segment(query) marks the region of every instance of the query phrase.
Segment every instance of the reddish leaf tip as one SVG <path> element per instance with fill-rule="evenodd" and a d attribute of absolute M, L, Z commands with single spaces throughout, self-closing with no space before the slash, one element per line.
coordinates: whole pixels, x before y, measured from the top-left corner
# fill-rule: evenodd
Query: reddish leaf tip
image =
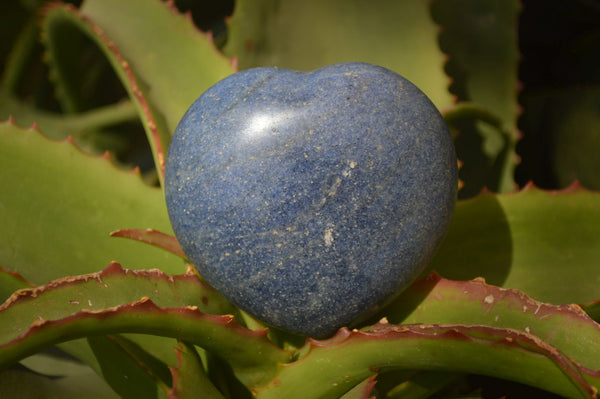
<path fill-rule="evenodd" d="M 110 237 L 117 237 L 126 238 L 152 245 L 172 253 L 186 260 L 187 258 L 176 237 L 170 235 L 150 228 L 145 229 L 123 229 L 114 231 L 110 233 Z"/>

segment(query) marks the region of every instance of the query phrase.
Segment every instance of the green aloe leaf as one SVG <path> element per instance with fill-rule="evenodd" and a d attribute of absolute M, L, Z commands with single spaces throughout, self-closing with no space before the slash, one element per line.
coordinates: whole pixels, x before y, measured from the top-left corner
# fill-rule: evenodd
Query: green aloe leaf
<path fill-rule="evenodd" d="M 19 289 L 26 288 L 30 288 L 34 286 L 17 273 L 4 269 L 0 267 L 0 301 L 4 301 L 15 291 Z"/>
<path fill-rule="evenodd" d="M 170 139 L 170 133 L 164 121 L 164 117 L 147 98 L 146 92 L 148 88 L 140 80 L 118 49 L 97 25 L 88 19 L 84 18 L 75 7 L 67 4 L 57 3 L 52 3 L 46 8 L 43 20 L 42 38 L 48 51 L 48 59 L 52 68 L 54 79 L 58 87 L 57 91 L 63 99 L 63 103 L 74 104 L 78 101 L 73 99 L 77 84 L 69 79 L 76 74 L 78 69 L 66 61 L 70 58 L 72 49 L 64 43 L 70 43 L 73 36 L 84 35 L 95 43 L 105 55 L 127 91 L 129 96 L 135 104 L 153 152 L 154 160 L 161 181 L 163 176 L 165 155 Z M 66 107 L 75 109 L 75 104 Z"/>
<path fill-rule="evenodd" d="M 458 379 L 462 375 L 454 372 L 434 371 L 423 371 L 417 373 L 409 379 L 397 385 L 388 391 L 386 398 L 389 399 L 423 399 L 428 398 L 452 382 Z"/>
<path fill-rule="evenodd" d="M 142 89 L 148 99 L 161 113 L 165 119 L 168 129 L 172 133 L 183 114 L 195 99 L 213 84 L 234 72 L 232 61 L 223 56 L 216 48 L 210 35 L 199 31 L 194 25 L 190 17 L 179 13 L 172 3 L 167 3 L 157 0 L 133 0 L 125 2 L 117 0 L 86 0 L 81 7 L 81 12 L 84 17 L 92 21 L 126 58 L 128 64 L 139 79 L 145 83 L 146 87 Z"/>
<path fill-rule="evenodd" d="M 544 125 L 548 127 L 545 133 L 550 136 L 548 140 L 552 143 L 551 155 L 553 169 L 559 186 L 563 187 L 578 181 L 586 187 L 595 190 L 600 190 L 600 178 L 597 172 L 600 167 L 600 158 L 597 153 L 600 146 L 600 87 L 596 86 L 584 89 L 580 88 L 566 91 L 548 101 L 546 105 L 547 109 L 548 120 Z"/>
<path fill-rule="evenodd" d="M 28 126 L 37 125 L 41 131 L 50 138 L 58 140 L 71 136 L 78 147 L 92 154 L 98 155 L 108 150 L 117 150 L 124 145 L 124 139 L 110 136 L 98 130 L 121 123 L 139 120 L 137 110 L 132 102 L 125 101 L 76 114 L 69 114 L 65 115 L 39 110 L 24 102 L 15 100 L 0 91 L 0 120 L 5 120 L 11 117 L 21 126 Z"/>
<path fill-rule="evenodd" d="M 374 375 L 360 383 L 340 397 L 340 399 L 367 399 L 372 398 L 371 394 L 376 384 L 376 376 Z"/>
<path fill-rule="evenodd" d="M 119 397 L 109 386 L 92 371 L 88 369 L 85 373 L 76 374 L 58 378 L 54 377 L 50 378 L 36 373 L 23 370 L 4 370 L 0 371 L 0 393 L 4 397 L 8 398 L 31 399 L 53 399 L 57 398 L 66 399 L 79 399 L 84 397 L 91 399 L 118 399 Z"/>
<path fill-rule="evenodd" d="M 86 309 L 91 311 L 109 308 L 124 303 L 136 301 L 143 297 L 149 297 L 162 306 L 170 307 L 196 305 L 204 312 L 219 314 L 236 312 L 233 307 L 211 288 L 201 282 L 193 270 L 189 269 L 186 274 L 177 276 L 168 276 L 158 270 L 136 272 L 123 270 L 120 265 L 113 263 L 101 272 L 81 277 L 72 277 L 55 282 L 50 286 L 61 289 L 45 291 L 45 299 L 52 304 L 51 309 L 46 309 L 45 314 L 49 319 L 58 318 L 62 315 Z M 113 337 L 109 342 L 102 338 L 98 337 L 91 341 L 94 359 L 86 355 L 86 349 L 67 341 L 61 348 L 88 363 L 111 384 L 114 389 L 121 394 L 129 392 L 121 376 L 127 374 L 140 380 L 139 384 L 146 385 L 146 390 L 155 391 L 156 380 L 162 381 L 163 385 L 170 385 L 170 375 L 166 365 L 175 360 L 172 348 L 175 344 L 175 340 L 145 335 L 132 335 L 125 337 Z M 13 308 L 14 327 L 24 332 L 36 318 L 37 310 L 32 314 Z M 110 364 L 119 364 L 121 369 L 119 373 L 111 368 Z M 161 377 L 161 368 L 167 373 L 167 378 Z M 9 312 L 3 316 L 11 317 Z M 131 391 L 129 397 L 136 393 Z"/>
<path fill-rule="evenodd" d="M 3 166 L 0 170 L 0 178 L 4 188 L 0 194 L 0 218 L 4 227 L 0 230 L 0 265 L 21 275 L 32 283 L 39 284 L 64 276 L 82 274 L 99 270 L 114 259 L 131 268 L 160 268 L 170 273 L 185 271 L 184 263 L 180 258 L 165 251 L 134 242 L 110 237 L 110 232 L 125 228 L 152 228 L 172 234 L 162 191 L 145 185 L 137 173 L 120 171 L 105 158 L 85 155 L 68 141 L 52 142 L 36 131 L 22 129 L 10 122 L 0 123 L 0 158 Z"/>
<path fill-rule="evenodd" d="M 80 311 L 95 312 L 147 298 L 160 307 L 172 307 L 193 306 L 203 313 L 212 314 L 227 314 L 235 312 L 235 308 L 226 301 L 212 288 L 202 282 L 192 270 L 182 275 L 170 276 L 157 269 L 136 271 L 124 269 L 117 263 L 112 263 L 100 272 L 55 280 L 45 285 L 30 289 L 25 289 L 15 292 L 3 306 L 1 316 L 10 321 L 10 329 L 15 334 L 23 334 L 43 313 L 44 319 L 55 320 Z M 43 295 L 43 301 L 29 301 Z"/>
<path fill-rule="evenodd" d="M 116 392 L 111 391 L 110 386 L 102 374 L 94 371 L 86 364 L 67 357 L 59 351 L 49 350 L 21 360 L 20 365 L 37 374 L 34 379 L 41 388 L 31 394 L 32 398 L 44 397 L 57 398 L 79 398 L 83 396 L 87 397 L 84 390 L 89 388 L 91 397 L 100 397 L 117 398 Z M 8 397 L 25 397 L 21 390 L 17 396 L 10 393 L 18 388 L 14 387 L 2 380 L 0 384 L 0 395 Z M 113 363 L 114 365 L 123 364 L 123 359 L 118 359 L 119 363 Z M 24 374 L 19 374 L 24 378 L 33 378 Z M 2 379 L 0 372 L 0 382 Z"/>
<path fill-rule="evenodd" d="M 102 377 L 121 398 L 128 399 L 133 399 L 141 397 L 152 399 L 158 399 L 162 390 L 156 378 L 141 366 L 138 360 L 128 354 L 118 343 L 111 339 L 106 337 L 93 335 L 88 337 L 87 341 L 98 362 L 99 368 L 99 373 Z"/>
<path fill-rule="evenodd" d="M 209 36 L 202 33 L 196 29 L 190 19 L 180 14 L 171 6 L 157 0 L 148 2 L 137 0 L 125 2 L 87 0 L 83 5 L 81 11 L 71 6 L 58 3 L 47 7 L 43 23 L 43 38 L 48 50 L 49 58 L 60 92 L 67 98 L 72 97 L 76 83 L 72 81 L 73 65 L 70 59 L 72 49 L 66 45 L 74 35 L 82 34 L 93 40 L 107 58 L 131 98 L 135 103 L 152 148 L 159 176 L 162 181 L 166 151 L 171 135 L 184 112 L 197 97 L 210 86 L 234 71 L 232 63 L 218 52 Z"/>
<path fill-rule="evenodd" d="M 484 193 L 475 198 L 458 202 L 448 235 L 430 266 L 444 277 L 459 280 L 467 280 L 483 276 L 488 283 L 521 290 L 537 300 L 555 304 L 586 303 L 599 299 L 598 282 L 600 278 L 600 193 L 588 191 L 576 185 L 559 192 L 544 191 L 530 185 L 516 194 L 500 194 Z"/>
<path fill-rule="evenodd" d="M 301 358 L 295 362 L 281 366 L 277 375 L 268 385 L 256 390 L 256 398 L 294 398 L 309 397 L 336 398 L 348 391 L 357 384 L 376 373 L 401 369 L 443 370 L 490 375 L 535 386 L 569 398 L 587 398 L 593 396 L 600 385 L 600 372 L 583 368 L 572 361 L 555 348 L 531 335 L 514 330 L 482 326 L 446 325 L 402 325 L 378 324 L 369 331 L 350 331 L 342 328 L 335 337 L 325 341 L 309 340 Z"/>
<path fill-rule="evenodd" d="M 456 144 L 459 157 L 464 163 L 460 174 L 466 185 L 461 191 L 461 197 L 475 196 L 484 186 L 498 192 L 510 192 L 515 190 L 514 172 L 517 162 L 515 148 L 518 137 L 517 121 L 519 110 L 517 98 L 519 53 L 517 36 L 520 5 L 519 0 L 501 1 L 460 0 L 436 0 L 431 3 L 431 13 L 435 21 L 441 26 L 440 47 L 448 56 L 446 70 L 452 79 L 450 90 L 461 101 L 469 101 L 491 110 L 498 115 L 502 123 L 500 129 L 475 121 L 463 124 Z"/>
<path fill-rule="evenodd" d="M 388 322 L 395 324 L 454 324 L 479 325 L 516 330 L 530 334 L 557 348 L 579 364 L 590 369 L 600 370 L 600 325 L 593 321 L 578 305 L 566 305 L 556 306 L 533 300 L 522 292 L 488 285 L 481 279 L 466 281 L 450 281 L 432 273 L 427 277 L 418 281 L 402 293 L 400 297 L 384 310 L 380 316 L 385 316 Z"/>
<path fill-rule="evenodd" d="M 205 373 L 203 365 L 201 360 L 193 345 L 180 341 L 179 346 L 176 350 L 178 361 L 177 367 L 170 367 L 174 382 L 173 386 L 169 391 L 169 398 L 173 398 L 184 399 L 189 398 L 191 399 L 200 397 L 208 399 L 224 399 L 223 395 L 217 390 Z"/>
<path fill-rule="evenodd" d="M 141 242 L 143 242 L 168 251 L 186 260 L 187 258 L 176 237 L 151 229 L 121 229 L 110 233 L 111 237 L 120 237 L 132 239 Z"/>
<path fill-rule="evenodd" d="M 250 386 L 268 381 L 278 362 L 287 362 L 291 355 L 271 343 L 266 337 L 267 331 L 252 331 L 239 326 L 231 315 L 213 316 L 200 310 L 209 312 L 222 309 L 215 292 L 203 285 L 194 274 L 168 277 L 158 271 L 124 271 L 115 263 L 102 272 L 78 277 L 64 278 L 34 289 L 18 291 L 0 307 L 0 366 L 5 366 L 50 345 L 84 336 L 123 333 L 148 334 L 177 338 L 200 346 L 227 360 L 240 380 Z"/>
<path fill-rule="evenodd" d="M 443 71 L 444 56 L 439 49 L 437 39 L 438 29 L 431 19 L 427 2 L 416 0 L 395 1 L 379 0 L 366 2 L 361 0 L 309 1 L 275 0 L 247 1 L 236 1 L 234 13 L 228 24 L 228 41 L 224 49 L 227 55 L 237 58 L 241 69 L 258 66 L 276 66 L 301 70 L 310 70 L 338 62 L 360 61 L 378 64 L 400 73 L 417 85 L 441 108 L 451 104 L 451 99 L 447 89 L 448 81 Z"/>

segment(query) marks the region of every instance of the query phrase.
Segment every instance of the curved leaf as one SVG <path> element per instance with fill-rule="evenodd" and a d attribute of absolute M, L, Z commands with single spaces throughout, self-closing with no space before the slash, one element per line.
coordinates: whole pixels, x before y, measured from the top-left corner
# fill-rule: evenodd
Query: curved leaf
<path fill-rule="evenodd" d="M 72 136 L 77 146 L 93 154 L 105 152 L 99 146 L 95 146 L 89 142 L 89 131 L 114 125 L 121 123 L 138 119 L 137 110 L 132 102 L 126 101 L 98 108 L 82 113 L 66 115 L 39 110 L 26 103 L 12 99 L 0 93 L 0 119 L 4 120 L 10 117 L 21 126 L 37 125 L 49 138 L 59 140 Z"/>
<path fill-rule="evenodd" d="M 517 162 L 515 148 L 518 137 L 517 121 L 519 106 L 517 99 L 519 51 L 518 46 L 518 20 L 520 5 L 518 0 L 503 1 L 455 0 L 436 0 L 431 3 L 431 13 L 434 19 L 441 27 L 439 40 L 441 49 L 448 55 L 446 70 L 452 79 L 451 92 L 456 95 L 459 101 L 470 101 L 491 110 L 500 117 L 502 122 L 500 133 L 494 128 L 486 124 L 474 123 L 463 125 L 456 144 L 459 157 L 464 163 L 459 176 L 466 183 L 460 194 L 469 197 L 475 195 L 484 187 L 500 192 L 510 192 L 515 190 L 514 173 Z"/>
<path fill-rule="evenodd" d="M 490 375 L 531 385 L 571 398 L 591 398 L 600 386 L 600 372 L 585 369 L 574 363 L 553 347 L 530 335 L 513 330 L 480 326 L 444 325 L 408 325 L 402 326 L 379 324 L 370 331 L 350 331 L 342 328 L 335 337 L 325 341 L 309 340 L 302 356 L 298 361 L 280 366 L 278 373 L 271 383 L 257 390 L 257 399 L 310 397 L 335 398 L 375 373 L 400 369 L 445 370 Z"/>
<path fill-rule="evenodd" d="M 99 365 L 99 373 L 102 377 L 121 398 L 126 399 L 135 399 L 141 397 L 152 399 L 159 399 L 160 388 L 155 377 L 142 368 L 137 360 L 131 356 L 116 342 L 108 337 L 96 336 L 89 336 L 87 341 L 97 360 Z"/>
<path fill-rule="evenodd" d="M 19 289 L 26 288 L 30 288 L 34 286 L 17 273 L 10 271 L 0 267 L 0 301 L 4 302 L 13 292 Z"/>
<path fill-rule="evenodd" d="M 208 88 L 234 71 L 232 61 L 223 56 L 216 48 L 210 35 L 200 32 L 194 25 L 190 17 L 179 13 L 172 4 L 156 0 L 130 0 L 126 2 L 115 0 L 87 0 L 82 4 L 81 13 L 99 27 L 106 36 L 126 58 L 127 63 L 144 84 L 143 91 L 148 99 L 165 119 L 169 132 L 173 132 L 181 117 L 194 100 Z"/>
<path fill-rule="evenodd" d="M 91 399 L 117 399 L 120 397 L 106 385 L 106 383 L 90 370 L 85 373 L 57 378 L 49 378 L 36 373 L 20 370 L 4 370 L 0 372 L 0 395 L 7 398 L 32 399 L 53 399 L 57 398 L 66 399 L 79 399 L 83 397 Z"/>
<path fill-rule="evenodd" d="M 49 59 L 60 88 L 68 91 L 73 67 L 69 62 L 69 47 L 64 45 L 75 33 L 84 34 L 96 43 L 107 58 L 137 107 L 153 151 L 159 177 L 162 182 L 166 152 L 171 135 L 184 112 L 203 91 L 221 79 L 234 72 L 233 64 L 217 51 L 209 35 L 203 34 L 195 28 L 191 20 L 159 0 L 148 1 L 134 0 L 126 2 L 87 0 L 80 11 L 69 5 L 54 3 L 47 7 L 43 21 L 43 37 L 49 52 Z"/>
<path fill-rule="evenodd" d="M 42 35 L 48 49 L 50 64 L 54 66 L 54 75 L 63 92 L 74 91 L 68 89 L 69 76 L 73 73 L 73 66 L 65 62 L 62 58 L 67 58 L 71 50 L 68 46 L 63 47 L 65 42 L 75 34 L 84 34 L 95 42 L 105 55 L 111 64 L 137 108 L 153 152 L 154 160 L 161 183 L 164 175 L 164 164 L 166 156 L 166 149 L 170 140 L 170 133 L 164 122 L 164 116 L 148 101 L 146 92 L 148 88 L 140 80 L 113 42 L 106 36 L 102 30 L 80 14 L 76 8 L 68 4 L 56 3 L 50 3 L 45 12 Z"/>
<path fill-rule="evenodd" d="M 427 277 L 416 282 L 381 313 L 393 324 L 452 324 L 479 325 L 516 330 L 530 334 L 555 347 L 586 368 L 600 370 L 600 325 L 595 322 L 577 305 L 554 306 L 534 300 L 521 292 L 488 285 L 481 279 L 463 282 L 444 279 L 433 272 Z"/>
<path fill-rule="evenodd" d="M 422 371 L 417 373 L 409 379 L 399 384 L 389 391 L 386 397 L 388 399 L 423 399 L 428 398 L 462 376 L 462 374 L 453 372 L 441 371 Z"/>
<path fill-rule="evenodd" d="M 145 185 L 138 174 L 119 170 L 103 157 L 91 157 L 82 153 L 68 141 L 52 142 L 34 130 L 24 130 L 10 122 L 0 123 L 0 157 L 2 164 L 0 175 L 3 187 L 0 197 L 0 218 L 2 225 L 0 232 L 0 265 L 21 275 L 33 283 L 39 284 L 64 276 L 81 274 L 98 270 L 115 259 L 130 267 L 141 268 L 160 268 L 170 273 L 185 271 L 184 263 L 180 258 L 165 251 L 130 241 L 111 238 L 108 233 L 122 228 L 149 227 L 172 233 L 162 191 Z"/>
<path fill-rule="evenodd" d="M 377 382 L 374 375 L 360 383 L 353 388 L 342 396 L 341 395 L 340 399 L 366 399 L 375 398 L 375 396 L 371 396 L 373 390 Z"/>
<path fill-rule="evenodd" d="M 174 382 L 173 386 L 169 391 L 169 399 L 177 399 L 196 398 L 200 397 L 208 399 L 224 399 L 223 395 L 219 392 L 211 382 L 206 375 L 200 358 L 193 345 L 182 342 L 180 342 L 179 347 L 175 349 L 178 360 L 178 366 L 170 368 Z"/>
<path fill-rule="evenodd" d="M 39 287 L 16 291 L 0 308 L 0 317 L 7 321 L 5 325 L 10 327 L 10 334 L 22 335 L 37 320 L 41 317 L 48 320 L 57 320 L 67 315 L 82 311 L 94 312 L 139 300 L 143 298 L 151 299 L 157 306 L 164 307 L 194 306 L 204 313 L 213 314 L 225 314 L 236 312 L 234 308 L 213 289 L 201 281 L 191 269 L 186 274 L 170 276 L 156 269 L 136 271 L 126 270 L 115 262 L 100 272 L 78 276 L 61 278 Z M 9 341 L 4 335 L 3 342 Z"/>
<path fill-rule="evenodd" d="M 150 334 L 171 337 L 187 341 L 202 347 L 226 359 L 232 366 L 239 379 L 250 387 L 263 384 L 271 379 L 277 363 L 290 361 L 291 354 L 276 347 L 266 337 L 266 331 L 251 331 L 239 326 L 230 315 L 210 315 L 199 312 L 196 307 L 171 308 L 159 308 L 150 300 L 145 298 L 136 302 L 99 311 L 83 310 L 56 320 L 39 319 L 24 333 L 16 336 L 3 328 L 2 335 L 4 344 L 0 345 L 0 367 L 4 367 L 20 359 L 58 342 L 90 335 L 98 335 L 120 333 Z"/>
<path fill-rule="evenodd" d="M 443 71 L 444 58 L 438 47 L 437 38 L 438 29 L 430 18 L 428 2 L 417 0 L 394 1 L 380 0 L 373 1 L 349 0 L 324 1 L 316 0 L 304 1 L 268 0 L 254 1 L 240 0 L 235 2 L 234 13 L 228 24 L 228 41 L 224 49 L 226 54 L 237 57 L 241 69 L 258 66 L 276 66 L 301 70 L 309 70 L 335 63 L 353 61 L 369 62 L 386 67 L 401 74 L 421 88 L 439 108 L 450 105 L 451 99 L 447 90 L 448 80 Z"/>
<path fill-rule="evenodd" d="M 600 193 L 592 192 L 575 185 L 568 189 L 557 192 L 543 191 L 530 185 L 518 193 L 497 195 L 484 193 L 470 200 L 458 201 L 449 232 L 429 268 L 437 271 L 444 277 L 457 280 L 466 280 L 483 276 L 490 284 L 519 289 L 535 299 L 555 304 L 584 303 L 599 299 L 598 283 L 600 276 Z"/>
<path fill-rule="evenodd" d="M 241 380 L 251 386 L 266 382 L 278 362 L 289 361 L 291 354 L 275 346 L 266 337 L 267 331 L 252 331 L 239 326 L 231 315 L 213 316 L 203 312 L 220 312 L 224 310 L 222 301 L 217 293 L 200 282 L 193 273 L 170 277 L 159 271 L 124 271 L 116 263 L 101 272 L 77 277 L 67 277 L 33 289 L 16 291 L 0 308 L 0 368 L 52 344 L 85 336 L 122 333 L 150 334 L 175 338 L 196 344 L 227 360 Z"/>
<path fill-rule="evenodd" d="M 111 237 L 120 237 L 127 238 L 146 243 L 168 251 L 186 260 L 187 258 L 176 237 L 151 229 L 122 229 L 110 233 Z"/>

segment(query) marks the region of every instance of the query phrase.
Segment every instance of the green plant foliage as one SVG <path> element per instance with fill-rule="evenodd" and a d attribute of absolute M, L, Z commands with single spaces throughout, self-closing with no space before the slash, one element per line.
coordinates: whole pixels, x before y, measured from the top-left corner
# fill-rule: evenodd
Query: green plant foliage
<path fill-rule="evenodd" d="M 69 376 L 49 378 L 35 373 L 22 370 L 8 370 L 0 371 L 0 383 L 3 396 L 11 398 L 32 399 L 51 399 L 55 398 L 72 399 L 84 397 L 92 399 L 115 399 L 119 397 L 115 393 L 107 384 L 92 371 L 88 369 L 87 371 L 70 375 Z"/>
<path fill-rule="evenodd" d="M 455 279 L 469 279 L 483 276 L 489 283 L 522 290 L 537 299 L 557 304 L 584 303 L 598 299 L 598 287 L 595 278 L 599 276 L 598 263 L 600 256 L 600 223 L 594 221 L 600 219 L 600 194 L 574 185 L 570 189 L 559 192 L 545 191 L 529 186 L 514 194 L 498 195 L 486 192 L 473 199 L 458 202 L 449 233 L 432 263 L 431 267 L 445 277 Z"/>
<path fill-rule="evenodd" d="M 465 162 L 460 174 L 465 183 L 461 196 L 474 196 L 484 187 L 501 192 L 511 192 L 514 188 L 514 169 L 516 165 L 515 147 L 517 138 L 517 127 L 518 105 L 516 100 L 518 87 L 517 75 L 518 71 L 516 67 L 518 60 L 517 24 L 520 5 L 518 0 L 500 1 L 456 0 L 437 0 L 432 2 L 431 11 L 433 18 L 442 28 L 439 40 L 441 49 L 450 56 L 445 68 L 452 80 L 450 90 L 459 100 L 473 102 L 490 110 L 498 117 L 500 124 L 495 127 L 472 120 L 464 121 L 460 126 L 460 134 L 456 143 L 458 156 Z"/>
<path fill-rule="evenodd" d="M 81 13 L 101 29 L 102 33 L 114 44 L 141 82 L 145 82 L 149 86 L 144 90 L 149 101 L 159 110 L 166 121 L 170 133 L 172 133 L 184 112 L 199 95 L 210 86 L 235 71 L 230 61 L 217 51 L 209 36 L 199 31 L 188 18 L 178 13 L 171 5 L 155 1 L 134 0 L 125 3 L 117 0 L 87 0 L 82 6 Z M 137 16 L 132 20 L 131 15 Z M 119 9 L 118 14 L 113 11 Z"/>
<path fill-rule="evenodd" d="M 150 227 L 167 232 L 171 231 L 161 190 L 147 186 L 136 172 L 122 172 L 104 157 L 91 157 L 84 154 L 68 141 L 52 142 L 34 130 L 25 130 L 10 122 L 0 123 L 0 158 L 4 161 L 0 172 L 0 182 L 13 189 L 4 191 L 0 211 L 3 227 L 0 231 L 0 264 L 8 266 L 33 283 L 40 284 L 60 277 L 99 270 L 116 258 L 128 267 L 147 268 L 159 267 L 167 272 L 176 273 L 186 269 L 180 258 L 167 252 L 109 236 L 110 232 L 129 227 Z M 82 241 L 94 244 L 82 246 Z M 27 250 L 36 247 L 36 251 Z"/>
<path fill-rule="evenodd" d="M 158 271 L 125 271 L 116 263 L 99 273 L 58 280 L 41 287 L 19 291 L 0 307 L 0 358 L 4 364 L 9 364 L 49 345 L 95 333 L 138 333 L 153 334 L 185 340 L 200 346 L 229 361 L 238 378 L 259 395 L 292 397 L 305 378 L 318 374 L 324 389 L 332 395 L 339 395 L 373 374 L 375 370 L 413 369 L 476 372 L 495 375 L 493 364 L 486 368 L 479 364 L 482 351 L 496 357 L 498 362 L 524 361 L 547 375 L 540 380 L 537 371 L 505 370 L 500 376 L 542 387 L 567 396 L 576 397 L 566 380 L 555 383 L 552 364 L 568 377 L 575 389 L 590 391 L 600 378 L 589 370 L 600 368 L 599 326 L 576 306 L 554 306 L 532 300 L 520 292 L 487 285 L 480 280 L 461 282 L 445 280 L 435 275 L 415 284 L 384 312 L 389 318 L 365 328 L 363 333 L 341 330 L 337 336 L 325 341 L 309 341 L 294 353 L 283 351 L 266 339 L 265 332 L 253 332 L 236 325 L 232 316 L 211 316 L 205 313 L 223 309 L 213 308 L 215 293 L 192 274 L 169 277 Z M 178 372 L 171 368 L 175 379 L 161 377 L 160 362 L 153 360 L 134 344 L 119 338 L 106 339 L 94 338 L 90 341 L 91 350 L 105 354 L 99 360 L 112 351 L 125 350 L 152 372 L 147 373 L 120 363 L 121 373 L 130 374 L 153 393 L 149 378 L 159 379 L 176 390 L 188 368 L 201 367 L 196 352 L 178 353 Z M 455 355 L 447 346 L 461 347 L 468 344 L 461 354 L 464 366 L 457 368 L 452 357 L 436 359 L 430 366 L 420 363 L 431 360 L 418 355 L 419 351 L 444 351 Z M 356 344 L 357 355 L 342 356 L 336 352 L 354 341 L 366 343 Z M 126 390 L 120 394 L 128 397 L 135 395 L 128 385 L 118 385 Z M 312 364 L 308 361 L 325 348 L 330 348 Z M 341 359 L 357 363 L 348 369 Z M 152 298 L 146 297 L 136 300 L 143 293 L 151 293 Z M 203 303 L 204 307 L 186 305 L 190 303 Z M 318 387 L 313 387 L 315 397 L 321 392 Z M 415 350 L 413 341 L 423 345 Z M 511 349 L 507 352 L 505 346 L 508 342 Z M 331 367 L 336 361 L 343 364 Z M 355 374 L 346 374 L 353 368 Z M 114 374 L 115 369 L 105 369 Z"/>
<path fill-rule="evenodd" d="M 397 1 L 378 0 L 374 1 L 346 0 L 324 1 L 314 0 L 298 2 L 281 0 L 263 0 L 256 2 L 242 0 L 237 2 L 234 13 L 229 23 L 229 39 L 224 50 L 229 56 L 237 58 L 240 68 L 271 65 L 302 70 L 309 70 L 330 64 L 349 61 L 364 61 L 384 66 L 403 75 L 421 88 L 439 108 L 451 105 L 451 99 L 447 90 L 448 79 L 443 73 L 444 58 L 437 44 L 437 28 L 430 17 L 427 3 L 419 0 Z"/>
<path fill-rule="evenodd" d="M 300 397 L 321 395 L 327 397 L 337 397 L 369 376 L 375 373 L 400 368 L 409 369 L 413 368 L 435 370 L 451 369 L 458 371 L 487 373 L 545 388 L 566 397 L 578 398 L 591 396 L 600 380 L 597 375 L 579 367 L 574 363 L 561 357 L 559 352 L 512 330 L 501 330 L 490 327 L 429 325 L 384 326 L 376 326 L 372 332 L 353 332 L 342 330 L 328 341 L 308 341 L 305 356 L 293 364 L 284 366 L 270 385 L 258 391 L 258 398 Z M 549 353 L 555 353 L 557 357 L 551 357 Z"/>
<path fill-rule="evenodd" d="M 6 299 L 15 291 L 22 288 L 29 288 L 33 286 L 33 285 L 29 283 L 21 276 L 14 272 L 2 269 L 0 269 L 0 297 L 3 301 Z"/>
<path fill-rule="evenodd" d="M 402 293 L 400 297 L 383 312 L 390 323 L 397 324 L 454 324 L 483 325 L 513 329 L 532 334 L 546 342 L 555 346 L 582 365 L 591 369 L 600 369 L 600 343 L 596 340 L 600 332 L 600 326 L 595 322 L 577 305 L 553 306 L 531 299 L 518 290 L 509 290 L 486 284 L 482 279 L 460 282 L 443 279 L 434 273 L 418 282 Z"/>
<path fill-rule="evenodd" d="M 312 0 L 236 0 L 219 4 L 194 0 L 163 1 L 159 0 L 12 1 L 0 6 L 0 61 L 0 277 L 0 355 L 0 396 L 31 398 L 254 398 L 404 398 L 491 397 L 484 382 L 468 376 L 488 375 L 508 386 L 531 386 L 512 395 L 507 388 L 495 396 L 528 397 L 553 394 L 571 398 L 595 398 L 600 387 L 600 206 L 599 181 L 598 88 L 599 9 L 593 2 L 461 0 L 406 1 Z M 345 60 L 377 63 L 406 76 L 426 92 L 442 112 L 454 138 L 461 165 L 462 186 L 450 230 L 425 275 L 370 319 L 342 329 L 330 339 L 317 340 L 270 329 L 226 301 L 195 273 L 172 234 L 160 185 L 171 134 L 188 106 L 211 85 L 239 69 L 273 65 L 305 71 Z M 217 42 L 194 25 L 216 28 Z"/>
<path fill-rule="evenodd" d="M 223 395 L 219 392 L 206 375 L 202 362 L 194 346 L 186 343 L 180 342 L 179 347 L 177 350 L 178 363 L 177 367 L 171 367 L 174 382 L 173 386 L 169 391 L 170 397 L 184 398 L 196 398 L 198 392 L 202 392 L 204 398 L 211 399 L 223 399 Z"/>

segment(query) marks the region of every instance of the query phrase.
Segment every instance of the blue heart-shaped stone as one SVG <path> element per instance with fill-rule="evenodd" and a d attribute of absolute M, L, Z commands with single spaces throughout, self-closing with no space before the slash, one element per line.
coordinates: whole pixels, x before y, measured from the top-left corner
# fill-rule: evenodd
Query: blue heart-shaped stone
<path fill-rule="evenodd" d="M 165 184 L 167 205 L 174 231 L 190 261 L 195 265 L 204 278 L 234 304 L 269 324 L 293 332 L 321 337 L 373 312 L 409 284 L 424 270 L 447 230 L 454 207 L 457 187 L 457 163 L 452 139 L 438 110 L 418 88 L 392 71 L 371 64 L 347 63 L 328 66 L 308 73 L 275 68 L 256 68 L 237 73 L 214 85 L 193 103 L 176 129 L 167 157 Z"/>

